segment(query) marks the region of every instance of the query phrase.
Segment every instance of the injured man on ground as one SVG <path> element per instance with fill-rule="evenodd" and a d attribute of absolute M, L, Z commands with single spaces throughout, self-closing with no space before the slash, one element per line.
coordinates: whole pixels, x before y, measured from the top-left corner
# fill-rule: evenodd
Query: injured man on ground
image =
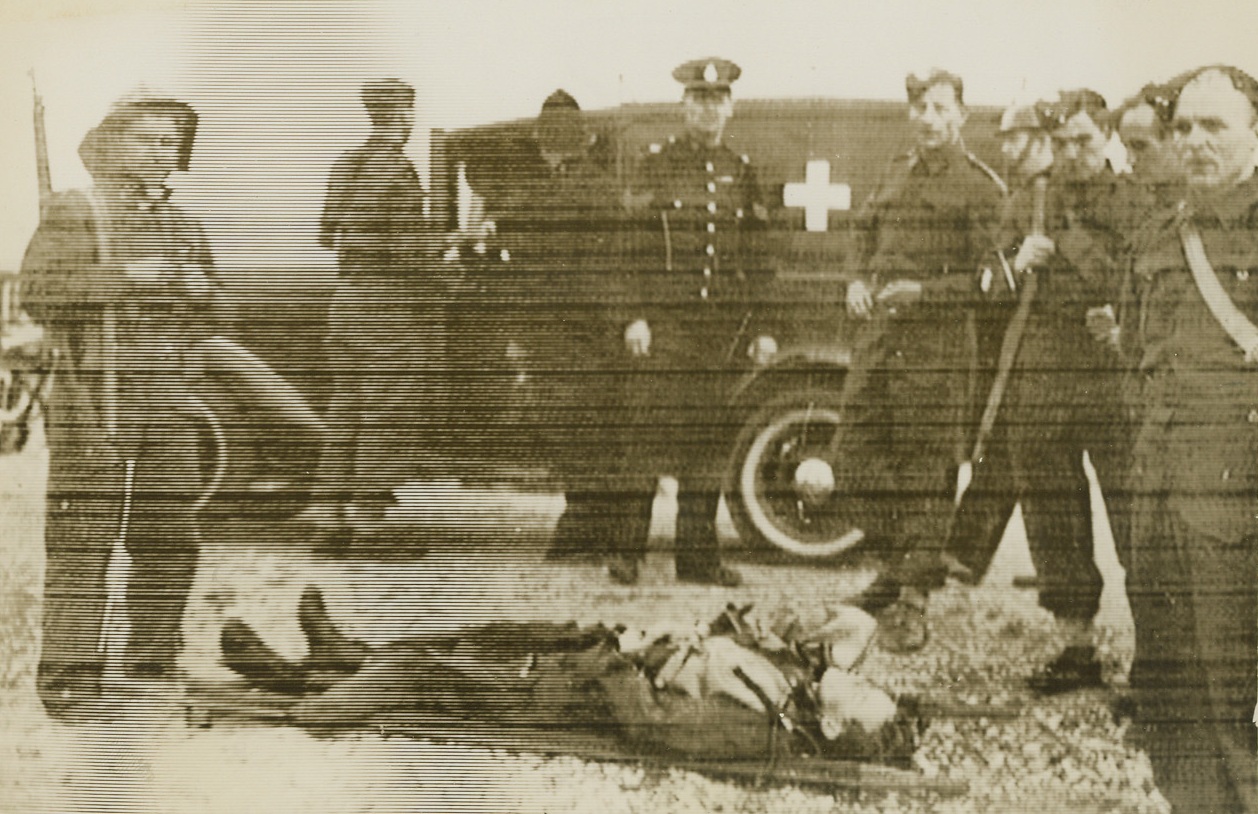
<path fill-rule="evenodd" d="M 375 648 L 346 636 L 330 621 L 317 588 L 307 588 L 297 609 L 310 652 L 300 663 L 281 658 L 244 622 L 229 619 L 221 634 L 224 662 L 252 686 L 292 698 L 290 720 L 314 730 L 355 729 L 433 716 L 499 727 L 504 731 L 594 732 L 631 751 L 707 759 L 769 759 L 787 755 L 870 761 L 907 766 L 925 725 L 916 698 L 895 699 L 855 672 L 877 625 L 861 610 L 846 605 L 805 620 L 788 611 L 763 619 L 750 607 L 729 606 L 712 622 L 648 630 L 540 622 L 491 622 L 439 637 L 413 637 Z"/>

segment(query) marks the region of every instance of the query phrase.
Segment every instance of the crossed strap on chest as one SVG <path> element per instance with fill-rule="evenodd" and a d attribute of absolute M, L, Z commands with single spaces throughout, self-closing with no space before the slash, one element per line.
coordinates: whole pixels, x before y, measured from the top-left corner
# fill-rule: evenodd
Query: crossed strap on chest
<path fill-rule="evenodd" d="M 1181 245 L 1195 284 L 1212 316 L 1243 352 L 1247 363 L 1258 363 L 1258 328 L 1240 310 L 1222 286 L 1206 254 L 1203 241 L 1199 231 L 1188 218 L 1181 218 L 1178 227 Z M 1181 203 L 1181 215 L 1186 207 Z"/>

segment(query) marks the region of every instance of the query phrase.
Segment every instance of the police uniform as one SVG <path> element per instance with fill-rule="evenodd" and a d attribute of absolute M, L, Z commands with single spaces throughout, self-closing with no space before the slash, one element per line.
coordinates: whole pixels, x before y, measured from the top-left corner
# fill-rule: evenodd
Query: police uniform
<path fill-rule="evenodd" d="M 136 186 L 127 173 L 127 156 L 115 150 L 127 126 L 137 117 L 155 112 L 178 121 L 182 140 L 179 169 L 188 167 L 197 115 L 184 103 L 144 96 L 123 99 L 84 140 L 79 152 L 96 185 L 90 191 L 59 193 L 48 206 L 26 252 L 22 266 L 26 307 L 45 327 L 47 340 L 58 352 L 57 383 L 46 406 L 46 432 L 49 451 L 42 645 L 37 681 L 38 694 L 53 715 L 99 692 L 108 628 L 116 630 L 124 609 L 108 609 L 107 569 L 114 540 L 122 539 L 132 560 L 125 615 L 131 625 L 125 665 L 132 674 L 153 677 L 173 672 L 180 644 L 180 622 L 195 570 L 197 550 L 193 505 L 205 486 L 195 399 L 183 383 L 181 358 L 188 343 L 213 331 L 218 291 L 208 244 L 199 226 L 165 197 Z M 128 265 L 156 260 L 166 263 L 166 271 L 149 279 L 123 273 Z"/>
<path fill-rule="evenodd" d="M 424 214 L 424 189 L 401 144 L 374 133 L 364 144 L 342 155 L 332 167 L 319 234 L 320 244 L 338 255 L 340 279 L 330 306 L 325 346 L 334 388 L 326 414 L 331 435 L 320 462 L 317 489 L 324 499 L 343 509 L 352 505 L 378 520 L 394 489 L 414 473 L 425 433 L 413 417 L 433 414 L 438 392 L 435 379 L 424 372 L 440 364 L 442 341 L 440 299 L 432 270 L 438 247 L 438 232 Z M 397 79 L 365 84 L 362 95 L 368 110 L 412 105 L 415 92 Z"/>
<path fill-rule="evenodd" d="M 1134 265 L 1135 303 L 1121 327 L 1139 353 L 1138 377 L 1141 411 L 1131 473 L 1134 507 L 1128 591 L 1136 628 L 1136 649 L 1130 682 L 1138 704 L 1134 732 L 1151 758 L 1158 785 L 1178 810 L 1255 811 L 1255 728 L 1251 720 L 1258 687 L 1255 677 L 1258 625 L 1258 372 L 1212 315 L 1187 264 L 1180 231 L 1186 225 L 1198 231 L 1215 278 L 1236 307 L 1251 323 L 1258 318 L 1258 180 L 1249 180 L 1212 201 L 1173 209 L 1154 219 L 1137 239 Z"/>
<path fill-rule="evenodd" d="M 726 451 L 737 430 L 726 405 L 735 379 L 748 365 L 748 344 L 758 333 L 755 322 L 771 273 L 764 243 L 767 215 L 750 159 L 719 144 L 714 146 L 688 135 L 651 147 L 640 163 L 627 201 L 625 262 L 628 268 L 621 326 L 644 319 L 652 332 L 648 356 L 629 360 L 626 399 L 634 408 L 626 444 L 628 507 L 620 553 L 630 557 L 640 556 L 647 537 L 655 480 L 662 473 L 678 477 L 677 572 L 680 578 L 704 580 L 720 570 L 715 523 Z M 681 65 L 673 75 L 689 89 L 727 89 L 740 72 L 734 63 L 710 58 Z"/>
<path fill-rule="evenodd" d="M 897 499 L 874 525 L 875 532 L 892 539 L 892 575 L 865 596 L 865 605 L 875 612 L 896 599 L 899 581 L 926 588 L 941 580 L 938 555 L 953 506 L 957 466 L 968 452 L 969 428 L 974 422 L 972 372 L 976 350 L 970 310 L 987 301 L 995 279 L 1002 275 L 996 250 L 1005 190 L 1000 178 L 960 145 L 927 152 L 914 151 L 896 158 L 856 218 L 849 264 L 849 278 L 865 281 L 872 294 L 897 278 L 921 281 L 920 302 L 880 309 L 861 329 L 843 398 L 852 423 L 848 454 L 871 465 L 851 488 L 865 494 L 897 494 Z"/>

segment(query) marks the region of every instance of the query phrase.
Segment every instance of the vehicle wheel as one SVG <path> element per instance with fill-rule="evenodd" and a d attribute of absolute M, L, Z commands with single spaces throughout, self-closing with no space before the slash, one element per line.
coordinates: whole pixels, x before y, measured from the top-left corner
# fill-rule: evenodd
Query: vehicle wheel
<path fill-rule="evenodd" d="M 827 451 L 842 422 L 838 393 L 819 389 L 793 391 L 757 409 L 741 429 L 727 471 L 725 499 L 740 535 L 748 544 L 773 547 L 802 558 L 829 558 L 851 549 L 866 538 L 867 501 L 854 494 L 850 478 L 835 468 L 855 471 L 850 462 L 827 461 Z"/>

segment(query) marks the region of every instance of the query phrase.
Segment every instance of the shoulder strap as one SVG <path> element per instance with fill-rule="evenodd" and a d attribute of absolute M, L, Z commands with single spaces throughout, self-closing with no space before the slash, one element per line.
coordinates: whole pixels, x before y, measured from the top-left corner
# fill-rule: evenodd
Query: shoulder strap
<path fill-rule="evenodd" d="M 1180 220 L 1179 233 L 1181 244 L 1195 283 L 1208 309 L 1218 323 L 1244 353 L 1247 362 L 1258 362 L 1258 328 L 1240 311 L 1221 285 L 1206 255 L 1201 235 L 1187 218 Z"/>
<path fill-rule="evenodd" d="M 1008 195 L 1008 188 L 1004 180 L 991 168 L 974 154 L 967 149 L 964 154 L 968 161 L 986 175 L 994 182 L 999 189 L 1002 195 Z"/>

